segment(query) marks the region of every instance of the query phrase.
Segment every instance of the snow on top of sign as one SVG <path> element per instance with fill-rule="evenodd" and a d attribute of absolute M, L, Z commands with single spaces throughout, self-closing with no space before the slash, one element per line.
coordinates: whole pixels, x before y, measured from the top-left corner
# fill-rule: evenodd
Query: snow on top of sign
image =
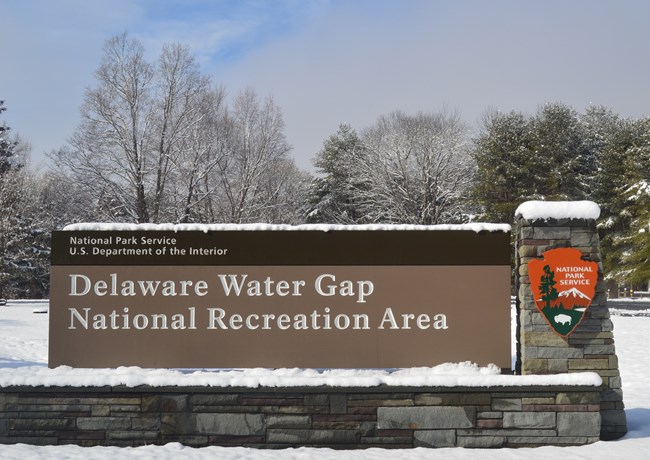
<path fill-rule="evenodd" d="M 251 224 L 141 224 L 116 223 L 79 223 L 66 226 L 64 231 L 200 231 L 206 232 L 213 231 L 321 231 L 325 232 L 334 231 L 461 231 L 471 231 L 478 232 L 485 231 L 494 232 L 498 231 L 505 232 L 511 231 L 511 226 L 507 224 L 477 223 L 465 224 L 430 225 L 396 225 L 380 224 L 358 225 L 341 225 L 319 224 L 289 225 L 265 224 L 261 223 Z"/>
<path fill-rule="evenodd" d="M 521 217 L 527 220 L 566 219 L 597 219 L 600 215 L 600 209 L 598 205 L 591 201 L 528 201 L 521 204 L 515 212 L 515 217 Z"/>
<path fill-rule="evenodd" d="M 333 369 L 327 370 L 305 369 L 267 369 L 263 368 L 232 370 L 202 370 L 188 371 L 165 369 L 145 369 L 137 367 L 121 367 L 114 369 L 86 369 L 61 366 L 53 369 L 37 366 L 0 369 L 0 387 L 17 386 L 67 386 L 78 387 L 101 386 L 122 386 L 132 387 L 147 385 L 156 387 L 177 386 L 242 387 L 252 388 L 263 387 L 294 387 L 317 386 L 348 387 L 372 387 L 380 385 L 398 386 L 483 387 L 532 385 L 537 386 L 567 385 L 578 386 L 600 386 L 602 381 L 598 374 L 589 372 L 551 375 L 528 375 L 524 376 L 502 375 L 496 366 L 479 367 L 469 362 L 444 364 L 429 368 L 411 368 L 392 371 L 380 369 Z"/>

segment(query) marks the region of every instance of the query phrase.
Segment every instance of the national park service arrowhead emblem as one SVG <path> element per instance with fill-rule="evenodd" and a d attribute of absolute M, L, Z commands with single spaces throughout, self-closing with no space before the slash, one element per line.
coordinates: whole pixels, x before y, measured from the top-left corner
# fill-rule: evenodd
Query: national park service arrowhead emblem
<path fill-rule="evenodd" d="M 582 260 L 582 251 L 572 248 L 559 248 L 547 251 L 543 254 L 544 260 L 533 260 L 528 263 L 528 272 L 535 304 L 551 327 L 558 334 L 566 337 L 574 331 L 584 316 L 594 297 L 598 276 L 598 263 Z"/>

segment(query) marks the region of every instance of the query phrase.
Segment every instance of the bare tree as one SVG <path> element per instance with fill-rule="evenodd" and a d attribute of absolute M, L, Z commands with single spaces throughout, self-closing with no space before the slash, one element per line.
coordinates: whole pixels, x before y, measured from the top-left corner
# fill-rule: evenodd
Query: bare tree
<path fill-rule="evenodd" d="M 259 213 L 256 219 L 263 222 L 281 224 L 299 224 L 304 223 L 304 212 L 303 208 L 307 195 L 311 176 L 297 168 L 292 160 L 286 158 L 273 163 L 271 168 L 262 179 L 261 188 L 265 196 L 265 205 L 259 209 Z"/>
<path fill-rule="evenodd" d="M 179 148 L 184 152 L 180 160 L 176 162 L 173 199 L 173 204 L 177 214 L 171 219 L 180 222 L 210 222 L 215 220 L 213 200 L 217 190 L 220 186 L 220 182 L 211 180 L 213 174 L 228 153 L 230 129 L 231 124 L 228 119 L 225 101 L 225 91 L 221 87 L 202 93 L 201 99 L 196 101 L 197 106 L 201 108 L 202 117 L 187 132 L 179 144 Z"/>
<path fill-rule="evenodd" d="M 270 97 L 261 102 L 253 90 L 246 90 L 236 97 L 231 110 L 226 107 L 224 89 L 211 87 L 209 78 L 201 73 L 193 56 L 186 47 L 176 44 L 164 46 L 156 65 L 146 62 L 141 44 L 124 34 L 106 41 L 102 63 L 96 73 L 97 87 L 87 90 L 81 112 L 82 122 L 70 140 L 70 147 L 51 154 L 57 165 L 92 195 L 101 218 L 114 221 L 157 222 L 165 221 L 180 222 L 248 222 L 271 219 L 269 208 L 283 204 L 295 166 L 287 156 L 290 149 L 284 136 L 284 123 L 280 109 Z"/>
<path fill-rule="evenodd" d="M 361 210 L 367 221 L 418 224 L 435 224 L 462 221 L 462 196 L 466 193 L 471 177 L 471 162 L 468 152 L 468 142 L 467 129 L 455 113 L 421 113 L 411 116 L 398 111 L 380 117 L 374 126 L 366 130 L 362 136 L 365 147 L 363 155 L 357 155 L 352 166 L 355 179 L 361 186 L 357 188 Z"/>
<path fill-rule="evenodd" d="M 174 214 L 176 210 L 166 212 L 161 208 L 165 205 L 173 201 L 166 199 L 165 192 L 172 171 L 188 161 L 196 161 L 196 153 L 191 147 L 194 143 L 199 128 L 205 126 L 204 120 L 208 115 L 205 99 L 209 97 L 209 78 L 201 74 L 193 56 L 187 47 L 178 44 L 164 45 L 158 64 L 156 75 L 157 92 L 154 102 L 155 138 L 153 147 L 155 162 L 151 167 L 155 182 L 152 186 L 152 221 L 157 222 Z"/>
<path fill-rule="evenodd" d="M 232 129 L 230 133 L 229 151 L 219 163 L 218 177 L 221 184 L 221 195 L 217 202 L 219 219 L 227 222 L 242 223 L 263 220 L 265 212 L 273 205 L 278 193 L 278 184 L 269 180 L 269 176 L 277 173 L 279 168 L 286 163 L 290 148 L 284 136 L 284 123 L 281 111 L 270 97 L 261 102 L 252 89 L 247 89 L 236 97 L 231 117 Z"/>
<path fill-rule="evenodd" d="M 56 162 L 68 170 L 93 193 L 105 218 L 112 220 L 129 220 L 141 222 L 168 220 L 179 213 L 172 206 L 175 197 L 167 195 L 169 184 L 178 174 L 178 170 L 194 153 L 188 147 L 200 126 L 205 126 L 204 119 L 210 115 L 205 112 L 207 106 L 204 102 L 210 92 L 209 78 L 201 74 L 193 57 L 187 48 L 177 44 L 164 46 L 156 67 L 145 60 L 142 45 L 137 41 L 123 34 L 106 41 L 102 63 L 96 73 L 98 87 L 87 90 L 81 112 L 81 124 L 70 140 L 71 148 L 58 151 L 54 155 Z"/>
<path fill-rule="evenodd" d="M 147 158 L 155 123 L 151 115 L 154 69 L 144 58 L 144 52 L 140 43 L 123 34 L 108 40 L 105 45 L 103 59 L 96 73 L 98 87 L 87 90 L 81 110 L 81 123 L 70 140 L 71 149 L 61 149 L 53 154 L 54 160 L 60 165 L 68 168 L 77 180 L 93 191 L 98 201 L 108 201 L 112 204 L 104 210 L 113 214 L 105 216 L 113 221 L 121 214 L 126 218 L 138 222 L 148 222 L 150 218 L 146 194 Z"/>

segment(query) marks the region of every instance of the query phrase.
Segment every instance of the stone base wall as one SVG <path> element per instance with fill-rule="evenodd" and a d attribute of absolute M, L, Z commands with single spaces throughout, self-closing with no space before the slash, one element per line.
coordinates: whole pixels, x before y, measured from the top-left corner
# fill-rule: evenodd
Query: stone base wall
<path fill-rule="evenodd" d="M 279 448 L 306 446 L 341 448 L 482 447 L 522 447 L 550 445 L 581 445 L 598 441 L 601 427 L 599 387 L 556 386 L 548 387 L 446 388 L 381 387 L 365 388 L 277 388 L 244 389 L 120 387 L 83 388 L 56 387 L 18 387 L 0 388 L 0 444 L 22 443 L 48 445 L 66 444 L 120 446 L 134 446 L 175 442 L 197 447 L 210 445 Z"/>
<path fill-rule="evenodd" d="M 549 374 L 583 372 L 594 372 L 600 375 L 603 381 L 600 401 L 602 421 L 601 438 L 605 440 L 618 439 L 627 432 L 621 380 L 614 340 L 613 327 L 608 308 L 599 241 L 595 221 L 582 219 L 544 220 L 528 221 L 520 217 L 516 224 L 517 251 L 518 319 L 518 369 L 523 374 Z M 564 247 L 579 249 L 584 255 L 584 259 L 598 263 L 599 271 L 595 297 L 575 331 L 566 338 L 557 334 L 552 330 L 535 304 L 528 274 L 528 263 L 535 259 L 541 259 L 547 250 Z"/>

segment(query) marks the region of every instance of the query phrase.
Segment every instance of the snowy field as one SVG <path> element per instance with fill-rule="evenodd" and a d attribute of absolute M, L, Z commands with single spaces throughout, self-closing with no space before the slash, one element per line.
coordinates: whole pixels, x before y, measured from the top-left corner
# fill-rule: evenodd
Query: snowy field
<path fill-rule="evenodd" d="M 140 458 L 171 459 L 185 458 L 254 459 L 391 459 L 473 459 L 477 457 L 484 459 L 545 459 L 562 456 L 563 460 L 580 459 L 646 459 L 650 450 L 650 356 L 647 351 L 650 316 L 621 316 L 617 310 L 613 318 L 615 329 L 615 337 L 621 370 L 629 433 L 620 441 L 602 442 L 582 447 L 547 447 L 531 449 L 517 449 L 477 450 L 457 448 L 451 449 L 439 449 L 385 450 L 376 448 L 358 451 L 340 451 L 318 448 L 303 448 L 272 451 L 237 448 L 210 447 L 197 449 L 185 447 L 176 443 L 160 446 L 151 446 L 132 448 L 57 446 L 41 447 L 22 445 L 8 446 L 0 445 L 0 459 L 89 459 Z M 0 306 L 0 368 L 4 373 L 15 370 L 16 375 L 26 372 L 28 367 L 36 366 L 45 368 L 47 361 L 47 334 L 48 318 L 45 312 L 48 304 L 40 302 L 11 302 L 6 306 Z"/>

